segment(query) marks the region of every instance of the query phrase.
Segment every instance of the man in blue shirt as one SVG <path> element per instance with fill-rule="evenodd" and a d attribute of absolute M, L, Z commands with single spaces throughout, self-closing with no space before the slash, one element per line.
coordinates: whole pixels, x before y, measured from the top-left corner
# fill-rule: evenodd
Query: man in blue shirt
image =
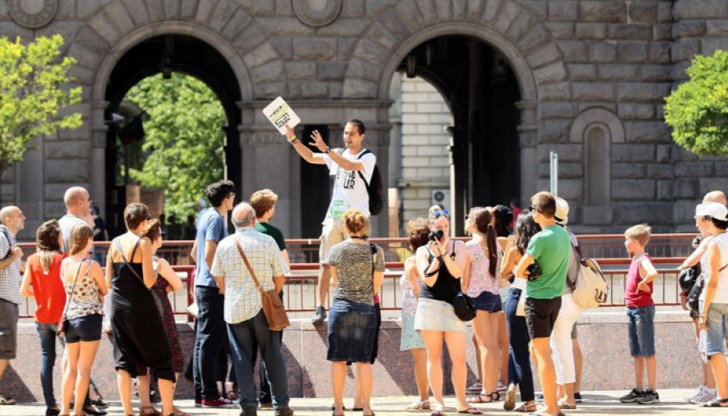
<path fill-rule="evenodd" d="M 214 256 L 218 243 L 228 235 L 225 216 L 233 207 L 235 194 L 233 181 L 224 180 L 209 185 L 205 194 L 213 207 L 201 210 L 196 226 L 197 232 L 191 255 L 196 260 L 195 287 L 195 299 L 199 310 L 197 319 L 193 369 L 195 389 L 195 401 L 205 407 L 225 407 L 235 404 L 219 396 L 217 385 L 218 374 L 224 370 L 219 368 L 220 356 L 227 353 L 226 346 L 228 342 L 226 327 L 223 317 L 224 298 L 210 272 Z"/>

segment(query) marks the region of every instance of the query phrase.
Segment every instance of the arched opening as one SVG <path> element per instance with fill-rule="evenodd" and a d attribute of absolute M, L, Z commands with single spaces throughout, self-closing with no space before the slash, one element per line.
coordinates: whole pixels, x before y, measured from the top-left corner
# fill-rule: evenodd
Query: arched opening
<path fill-rule="evenodd" d="M 519 127 L 521 110 L 515 105 L 521 100 L 519 83 L 507 58 L 492 46 L 472 36 L 448 35 L 429 39 L 413 48 L 398 65 L 397 71 L 410 78 L 419 77 L 432 85 L 443 97 L 452 115 L 452 123 L 447 130 L 449 141 L 444 144 L 448 167 L 444 170 L 428 165 L 422 167 L 415 173 L 402 164 L 394 165 L 397 174 L 390 169 L 390 174 L 398 178 L 401 203 L 405 208 L 400 224 L 407 220 L 408 199 L 416 198 L 420 216 L 443 185 L 443 171 L 448 177 L 446 184 L 451 199 L 445 205 L 450 206 L 453 214 L 453 229 L 457 234 L 461 234 L 465 214 L 470 207 L 505 204 L 521 195 Z M 391 159 L 399 159 L 417 154 L 433 154 L 432 144 L 421 141 L 413 147 L 400 142 L 399 150 L 392 150 Z M 403 113 L 413 112 L 412 123 L 407 123 L 407 116 L 401 119 L 401 131 L 416 131 L 419 127 L 417 106 L 403 107 Z M 405 190 L 414 184 L 419 188 L 416 192 Z M 427 203 L 422 202 L 423 196 L 429 196 Z M 433 106 L 422 105 L 423 110 Z"/>
<path fill-rule="evenodd" d="M 610 156 L 611 143 L 608 132 L 604 125 L 596 123 L 587 128 L 585 135 L 584 157 L 586 172 L 586 179 L 585 183 L 586 193 L 586 206 L 607 206 L 610 202 L 610 184 L 611 172 L 610 174 L 611 160 Z"/>
<path fill-rule="evenodd" d="M 150 38 L 131 48 L 119 58 L 110 74 L 105 93 L 105 99 L 109 104 L 105 110 L 105 120 L 111 121 L 123 111 L 122 102 L 128 91 L 142 79 L 160 73 L 167 77 L 173 72 L 177 72 L 190 75 L 202 81 L 213 90 L 222 105 L 227 123 L 219 126 L 225 133 L 224 158 L 225 176 L 236 184 L 239 194 L 241 187 L 241 159 L 238 127 L 241 123 L 241 113 L 237 105 L 241 98 L 240 87 L 233 69 L 223 55 L 207 43 L 191 36 L 172 34 L 168 34 Z M 107 221 L 111 230 L 121 230 L 123 226 L 122 213 L 127 200 L 126 189 L 122 184 L 118 184 L 116 172 L 120 159 L 116 144 L 117 130 L 112 126 L 107 133 L 107 144 L 105 153 L 106 205 Z"/>

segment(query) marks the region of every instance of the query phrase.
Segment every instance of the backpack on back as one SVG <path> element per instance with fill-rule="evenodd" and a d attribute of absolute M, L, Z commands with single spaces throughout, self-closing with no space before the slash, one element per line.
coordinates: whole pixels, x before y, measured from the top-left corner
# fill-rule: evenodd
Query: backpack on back
<path fill-rule="evenodd" d="M 368 196 L 368 208 L 371 216 L 380 214 L 384 208 L 386 199 L 384 195 L 384 189 L 380 172 L 377 165 L 375 164 L 371 179 L 368 183 L 363 175 L 362 171 L 357 171 L 360 177 L 364 182 Z M 366 148 L 358 157 L 357 160 L 361 159 L 365 155 L 372 152 Z M 331 186 L 333 190 L 333 181 L 335 177 L 333 174 L 331 180 Z M 346 149 L 341 149 L 338 152 L 341 156 Z"/>
<path fill-rule="evenodd" d="M 579 270 L 577 276 L 576 281 L 572 287 L 572 298 L 577 305 L 583 309 L 593 309 L 608 301 L 609 286 L 603 275 L 602 271 L 598 263 L 592 259 L 582 257 L 580 248 L 576 247 L 580 258 L 579 265 Z"/>

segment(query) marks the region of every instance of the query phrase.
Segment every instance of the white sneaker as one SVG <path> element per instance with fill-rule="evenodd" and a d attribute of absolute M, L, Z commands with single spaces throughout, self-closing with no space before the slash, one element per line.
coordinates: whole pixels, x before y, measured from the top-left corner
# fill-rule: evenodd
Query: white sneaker
<path fill-rule="evenodd" d="M 690 403 L 697 404 L 708 402 L 716 398 L 717 394 L 715 389 L 708 389 L 703 386 L 702 385 L 697 394 L 696 394 L 691 398 L 689 400 Z"/>

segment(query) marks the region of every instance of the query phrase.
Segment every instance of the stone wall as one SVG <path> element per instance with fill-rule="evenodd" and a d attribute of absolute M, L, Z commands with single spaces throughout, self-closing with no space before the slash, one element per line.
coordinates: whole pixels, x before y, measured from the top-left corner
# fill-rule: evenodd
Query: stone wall
<path fill-rule="evenodd" d="M 578 335 L 584 358 L 582 391 L 599 390 L 627 390 L 633 386 L 634 372 L 629 350 L 626 313 L 619 307 L 612 312 L 586 313 L 579 320 Z M 315 327 L 306 321 L 295 321 L 290 328 L 284 331 L 284 354 L 287 365 L 290 394 L 294 397 L 331 397 L 330 364 L 326 359 L 326 327 Z M 702 375 L 695 346 L 692 323 L 685 312 L 658 312 L 655 321 L 658 389 L 671 388 L 690 388 L 700 385 Z M 412 355 L 408 352 L 399 350 L 401 331 L 399 321 L 384 321 L 379 342 L 379 356 L 373 367 L 374 377 L 374 396 L 415 395 L 417 390 L 412 370 Z M 32 325 L 22 325 L 19 331 L 19 349 L 22 353 L 21 358 L 12 361 L 3 381 L 3 392 L 21 401 L 42 401 L 42 395 L 39 377 L 40 354 L 37 335 Z M 92 377 L 107 399 L 118 400 L 111 344 L 103 338 L 92 369 Z M 188 325 L 179 323 L 180 337 L 185 357 L 190 358 L 195 334 Z M 475 381 L 478 374 L 472 342 L 467 342 L 468 385 Z M 177 398 L 193 398 L 194 392 L 190 381 L 183 379 L 178 383 Z M 445 393 L 453 394 L 449 373 L 450 367 L 446 359 L 444 367 Z M 54 375 L 56 394 L 60 390 L 60 364 L 56 364 Z M 350 380 L 345 388 L 347 397 L 353 397 L 353 384 Z M 60 363 L 60 345 L 58 345 L 59 357 L 56 363 Z M 349 372 L 347 378 L 351 380 L 354 376 Z M 467 339 L 472 338 L 469 331 Z"/>
<path fill-rule="evenodd" d="M 438 91 L 426 81 L 417 77 L 412 79 L 404 77 L 402 81 L 401 113 L 402 125 L 401 151 L 402 159 L 402 168 L 397 185 L 401 189 L 402 215 L 404 222 L 418 216 L 426 216 L 428 208 L 432 203 L 432 192 L 436 189 L 449 189 L 450 183 L 449 148 L 450 138 L 446 128 L 452 125 L 452 119 L 448 106 Z M 446 207 L 450 207 L 450 200 L 443 202 Z"/>

